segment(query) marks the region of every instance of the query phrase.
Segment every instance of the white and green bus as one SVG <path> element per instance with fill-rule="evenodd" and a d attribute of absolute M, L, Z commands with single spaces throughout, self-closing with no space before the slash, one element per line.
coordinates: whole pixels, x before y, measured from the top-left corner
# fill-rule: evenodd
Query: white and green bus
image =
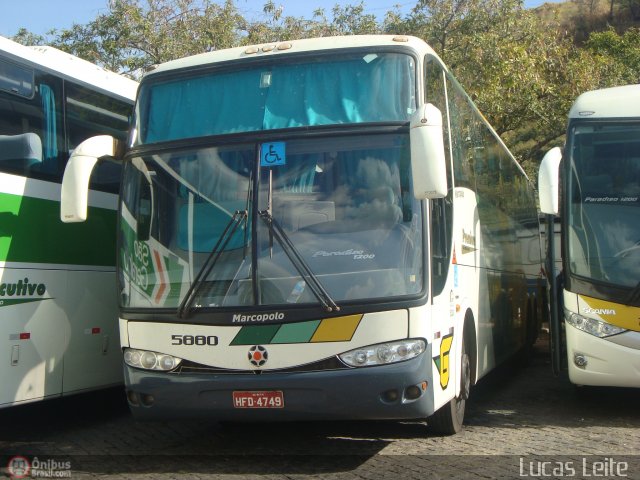
<path fill-rule="evenodd" d="M 102 133 L 125 139 L 138 83 L 50 47 L 25 47 L 0 36 L 0 358 L 0 408 L 123 382 L 119 348 L 115 271 L 115 241 L 117 202 L 121 165 L 104 163 L 93 178 L 89 200 L 92 218 L 84 225 L 63 225 L 59 220 L 60 183 L 69 154 L 84 139 Z"/>
<path fill-rule="evenodd" d="M 118 233 L 120 325 L 128 398 L 135 416 L 154 418 L 189 416 L 223 419 L 384 419 L 425 418 L 442 433 L 459 431 L 471 385 L 498 364 L 533 342 L 536 300 L 528 285 L 539 280 L 541 254 L 535 198 L 529 181 L 511 154 L 431 48 L 418 38 L 402 36 L 356 36 L 300 40 L 218 51 L 166 63 L 145 76 L 141 82 L 131 137 L 124 156 L 116 155 L 111 137 L 89 139 L 65 171 L 61 217 L 68 222 L 86 219 L 84 194 L 91 169 L 99 157 L 114 156 L 124 161 Z"/>
<path fill-rule="evenodd" d="M 559 293 L 552 305 L 555 315 L 551 330 L 555 370 L 560 371 L 565 357 L 571 382 L 577 385 L 640 387 L 640 84 L 586 92 L 578 97 L 570 111 L 564 155 L 560 148 L 553 148 L 543 159 L 539 172 L 540 204 L 542 212 L 552 216 L 559 214 L 561 221 L 562 283 L 551 291 Z"/>

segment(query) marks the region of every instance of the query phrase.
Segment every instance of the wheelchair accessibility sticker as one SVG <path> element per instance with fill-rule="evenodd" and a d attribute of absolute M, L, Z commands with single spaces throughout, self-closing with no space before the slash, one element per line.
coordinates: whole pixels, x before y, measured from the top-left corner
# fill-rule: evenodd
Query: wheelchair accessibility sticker
<path fill-rule="evenodd" d="M 284 165 L 286 164 L 286 157 L 285 142 L 273 142 L 269 143 L 265 143 L 261 144 L 261 160 L 260 167 L 266 167 Z"/>

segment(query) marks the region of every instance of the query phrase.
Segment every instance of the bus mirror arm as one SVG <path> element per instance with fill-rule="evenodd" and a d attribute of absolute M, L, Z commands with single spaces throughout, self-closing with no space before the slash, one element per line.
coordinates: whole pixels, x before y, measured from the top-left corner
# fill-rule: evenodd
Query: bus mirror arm
<path fill-rule="evenodd" d="M 108 159 L 116 160 L 121 157 L 124 143 L 108 135 L 102 135 L 89 138 L 76 147 L 69 159 L 64 172 L 61 190 L 60 217 L 62 222 L 69 223 L 84 222 L 87 218 L 89 183 L 92 172 L 99 160 Z"/>
<path fill-rule="evenodd" d="M 538 179 L 539 189 L 540 209 L 542 213 L 549 215 L 558 215 L 559 207 L 559 167 L 562 156 L 562 150 L 558 147 L 554 147 L 545 154 L 540 165 Z"/>
<path fill-rule="evenodd" d="M 422 104 L 410 118 L 410 135 L 411 167 L 414 195 L 416 199 L 434 199 L 447 197 L 447 166 L 444 142 L 442 112 L 432 104 Z"/>
<path fill-rule="evenodd" d="M 559 288 L 557 274 L 555 270 L 554 225 L 554 218 L 559 212 L 559 167 L 562 156 L 562 150 L 558 147 L 554 147 L 545 154 L 540 165 L 538 178 L 540 209 L 546 216 L 547 247 L 546 264 L 548 283 L 548 293 L 550 301 L 549 318 L 550 327 L 549 331 L 550 337 L 550 347 L 552 370 L 555 376 L 559 375 L 561 368 L 561 317 L 562 313 L 559 308 L 561 295 Z"/>

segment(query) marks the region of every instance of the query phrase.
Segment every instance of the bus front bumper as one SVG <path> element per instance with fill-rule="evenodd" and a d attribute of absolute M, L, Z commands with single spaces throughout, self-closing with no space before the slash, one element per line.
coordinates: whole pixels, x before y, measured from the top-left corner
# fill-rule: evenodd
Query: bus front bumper
<path fill-rule="evenodd" d="M 389 365 L 326 371 L 252 374 L 166 373 L 136 369 L 125 365 L 125 381 L 130 407 L 135 417 L 153 419 L 182 418 L 209 418 L 215 420 L 272 421 L 294 420 L 365 419 L 408 419 L 425 418 L 434 412 L 431 349 L 429 345 L 424 353 L 414 359 Z M 282 392 L 283 407 L 278 408 L 240 408 L 234 400 L 234 392 Z"/>
<path fill-rule="evenodd" d="M 567 346 L 568 368 L 570 381 L 577 385 L 628 387 L 640 387 L 640 332 L 628 332 L 608 338 L 599 338 L 578 329 L 565 322 Z M 586 363 L 580 366 L 576 364 Z"/>

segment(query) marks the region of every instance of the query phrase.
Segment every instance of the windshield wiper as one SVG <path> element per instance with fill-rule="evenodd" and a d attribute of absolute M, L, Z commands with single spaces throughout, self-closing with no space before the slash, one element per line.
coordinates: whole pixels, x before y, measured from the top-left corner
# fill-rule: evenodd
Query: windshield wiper
<path fill-rule="evenodd" d="M 269 245 L 272 256 L 273 238 L 277 241 L 295 268 L 321 304 L 327 312 L 339 311 L 340 307 L 335 302 L 305 261 L 293 244 L 286 233 L 275 219 L 272 213 L 273 183 L 273 173 L 270 169 L 269 174 L 267 205 L 267 209 L 262 211 L 258 211 L 259 217 L 264 221 L 268 228 L 269 232 Z"/>
<path fill-rule="evenodd" d="M 335 302 L 305 261 L 293 244 L 286 233 L 275 219 L 272 213 L 273 179 L 272 170 L 269 170 L 269 178 L 267 204 L 267 209 L 262 211 L 258 211 L 259 217 L 264 221 L 268 228 L 269 232 L 269 245 L 272 256 L 273 238 L 277 241 L 295 268 L 321 304 L 327 312 L 339 311 L 340 307 Z"/>
<path fill-rule="evenodd" d="M 178 318 L 185 318 L 188 314 L 194 302 L 201 290 L 204 284 L 203 280 L 210 275 L 218 260 L 239 226 L 244 222 L 243 258 L 246 258 L 247 250 L 247 230 L 248 215 L 252 194 L 253 174 L 251 174 L 248 182 L 246 198 L 245 209 L 235 211 L 223 231 L 213 248 L 194 279 L 178 308 L 177 313 Z"/>
<path fill-rule="evenodd" d="M 239 226 L 244 222 L 245 224 L 245 234 L 246 232 L 246 224 L 248 216 L 248 210 L 237 210 L 230 219 L 221 235 L 205 261 L 185 295 L 177 310 L 177 317 L 182 318 L 187 316 L 195 299 L 201 290 L 204 284 L 203 280 L 208 277 L 223 252 Z"/>
<path fill-rule="evenodd" d="M 295 268 L 309 286 L 311 290 L 327 312 L 339 311 L 340 307 L 335 302 L 330 295 L 322 285 L 317 277 L 310 268 L 293 244 L 286 233 L 275 219 L 269 210 L 266 210 L 258 212 L 259 216 L 263 219 L 269 229 L 270 239 L 274 237 Z"/>

